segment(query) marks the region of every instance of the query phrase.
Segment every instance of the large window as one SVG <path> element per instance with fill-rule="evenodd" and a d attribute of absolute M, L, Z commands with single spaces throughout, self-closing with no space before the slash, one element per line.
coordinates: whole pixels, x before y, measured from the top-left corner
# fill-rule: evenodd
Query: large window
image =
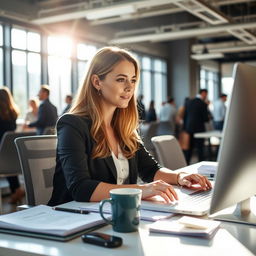
<path fill-rule="evenodd" d="M 4 84 L 3 73 L 3 47 L 2 49 L 3 43 L 3 28 L 1 24 L 0 27 L 0 86 Z"/>
<path fill-rule="evenodd" d="M 27 103 L 29 99 L 36 96 L 40 87 L 41 81 L 41 57 L 40 53 L 41 47 L 41 38 L 39 33 L 34 32 L 16 28 L 12 28 L 11 33 L 12 59 L 12 75 L 13 93 L 14 99 L 19 106 L 21 111 L 21 118 L 24 117 L 28 107 Z"/>
<path fill-rule="evenodd" d="M 95 53 L 97 49 L 96 46 L 80 43 L 77 46 L 77 56 L 78 62 L 77 60 L 78 78 L 78 84 L 80 85 L 83 81 L 86 69 L 86 65 L 89 59 L 93 58 L 92 57 Z"/>
<path fill-rule="evenodd" d="M 143 100 L 145 105 L 146 111 L 149 107 L 150 101 L 154 100 L 155 104 L 155 108 L 158 115 L 163 101 L 167 101 L 167 66 L 166 61 L 162 60 L 163 59 L 154 58 L 146 56 L 141 56 L 139 57 L 141 64 L 141 82 L 139 90 L 139 94 L 143 94 L 144 98 Z"/>
<path fill-rule="evenodd" d="M 232 90 L 233 86 L 233 79 L 232 75 L 233 73 L 234 63 L 223 63 L 221 66 L 221 72 L 222 76 L 221 83 L 221 88 L 222 92 L 228 95 L 228 96 L 231 95 Z M 229 97 L 228 98 L 229 100 Z"/>
<path fill-rule="evenodd" d="M 48 39 L 48 65 L 49 85 L 51 89 L 50 98 L 52 102 L 56 105 L 56 106 L 60 115 L 65 107 L 65 99 L 66 95 L 71 94 L 71 56 L 73 43 L 71 39 L 67 37 L 59 37 L 50 36 Z"/>
<path fill-rule="evenodd" d="M 95 53 L 99 45 L 92 44 L 64 36 L 42 34 L 31 29 L 14 26 L 7 24 L 0 25 L 0 85 L 7 81 L 15 100 L 21 111 L 20 119 L 24 118 L 28 108 L 28 100 L 37 96 L 41 85 L 45 83 L 49 84 L 51 90 L 50 95 L 50 100 L 57 108 L 60 115 L 66 106 L 65 99 L 66 95 L 76 93 L 78 87 L 83 81 L 86 70 L 87 63 Z M 138 94 L 144 95 L 144 102 L 146 109 L 148 109 L 150 101 L 154 100 L 157 113 L 159 113 L 162 102 L 167 100 L 167 74 L 166 61 L 162 59 L 137 53 L 134 53 L 141 65 L 141 78 Z M 6 66 L 6 70 L 11 72 L 4 73 L 4 63 Z M 4 41 L 3 30 L 7 36 Z M 10 31 L 10 42 L 5 40 L 8 40 Z M 12 64 L 9 68 L 9 60 Z"/>
<path fill-rule="evenodd" d="M 212 111 L 212 104 L 219 96 L 219 85 L 218 76 L 218 72 L 202 68 L 200 71 L 200 88 L 203 89 L 207 89 L 208 91 L 208 98 L 211 103 L 209 107 Z"/>

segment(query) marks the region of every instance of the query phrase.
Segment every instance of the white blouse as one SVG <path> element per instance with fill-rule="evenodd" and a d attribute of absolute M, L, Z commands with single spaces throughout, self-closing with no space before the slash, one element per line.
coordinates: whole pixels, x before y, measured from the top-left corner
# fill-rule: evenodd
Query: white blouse
<path fill-rule="evenodd" d="M 117 184 L 123 184 L 128 177 L 129 175 L 129 166 L 128 159 L 124 156 L 118 146 L 118 157 L 111 151 L 112 156 L 117 172 Z"/>

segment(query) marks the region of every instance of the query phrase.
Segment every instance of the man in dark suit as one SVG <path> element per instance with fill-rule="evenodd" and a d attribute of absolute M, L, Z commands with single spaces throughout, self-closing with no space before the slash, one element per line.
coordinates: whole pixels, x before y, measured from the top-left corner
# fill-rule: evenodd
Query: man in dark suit
<path fill-rule="evenodd" d="M 189 101 L 188 101 L 185 107 L 184 126 L 185 131 L 190 134 L 190 145 L 189 149 L 184 152 L 188 164 L 189 164 L 191 157 L 193 148 L 196 147 L 197 149 L 198 156 L 198 160 L 201 161 L 205 160 L 204 157 L 204 139 L 195 139 L 194 137 L 194 133 L 200 132 L 204 132 L 205 130 L 205 122 L 209 122 L 209 114 L 208 107 L 206 101 L 208 93 L 209 92 L 205 89 L 200 89 L 199 94 L 193 99 Z"/>
<path fill-rule="evenodd" d="M 49 100 L 50 89 L 48 85 L 43 85 L 40 90 L 38 96 L 41 103 L 39 107 L 38 114 L 38 119 L 34 122 L 31 123 L 27 126 L 32 127 L 36 127 L 37 129 L 37 134 L 40 135 L 44 134 L 44 131 L 46 127 L 54 127 L 58 118 L 57 109 Z"/>
<path fill-rule="evenodd" d="M 66 106 L 62 113 L 63 114 L 67 113 L 71 107 L 73 98 L 71 95 L 66 95 L 65 101 L 67 105 Z"/>

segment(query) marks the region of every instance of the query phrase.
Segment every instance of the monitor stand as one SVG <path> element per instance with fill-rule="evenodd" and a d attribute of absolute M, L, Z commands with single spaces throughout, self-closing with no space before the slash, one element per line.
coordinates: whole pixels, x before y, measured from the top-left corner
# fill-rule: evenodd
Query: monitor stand
<path fill-rule="evenodd" d="M 238 203 L 235 209 L 232 213 L 228 214 L 219 214 L 221 215 L 215 214 L 212 217 L 212 218 L 218 220 L 224 221 L 233 222 L 251 225 L 256 225 L 256 215 L 254 211 L 253 213 L 251 207 L 250 203 L 250 199 L 251 198 L 247 199 Z M 254 203 L 256 203 L 256 200 L 254 200 Z"/>

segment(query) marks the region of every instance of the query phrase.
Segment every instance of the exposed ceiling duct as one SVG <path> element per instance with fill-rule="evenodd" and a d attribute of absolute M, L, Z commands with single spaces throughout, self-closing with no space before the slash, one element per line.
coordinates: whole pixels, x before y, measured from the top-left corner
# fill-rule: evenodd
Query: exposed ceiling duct
<path fill-rule="evenodd" d="M 192 14 L 209 23 L 213 25 L 217 25 L 226 23 L 230 23 L 229 22 L 228 18 L 216 9 L 208 5 L 204 2 L 199 0 L 178 0 L 175 2 L 175 6 L 176 5 Z"/>
<path fill-rule="evenodd" d="M 232 19 L 228 17 L 213 7 L 201 0 L 177 0 L 176 5 L 184 9 L 199 18 L 205 21 L 210 24 L 214 25 L 223 24 L 227 23 L 232 24 Z M 239 39 L 249 44 L 253 44 L 256 43 L 256 36 L 242 28 L 238 28 L 240 29 L 228 29 L 227 31 Z"/>
<path fill-rule="evenodd" d="M 119 3 L 115 3 L 103 1 L 93 1 L 89 1 L 89 4 L 85 3 L 79 3 L 65 6 L 67 7 L 64 13 L 62 7 L 58 8 L 50 9 L 45 9 L 39 12 L 37 18 L 31 20 L 32 23 L 43 25 L 41 24 L 47 24 L 56 22 L 60 22 L 68 20 L 83 18 L 87 18 L 88 20 L 92 20 L 103 19 L 107 17 L 114 17 L 116 16 L 121 17 L 122 15 L 135 13 L 141 9 L 146 8 L 151 8 L 155 6 L 167 5 L 171 3 L 176 0 L 161 0 L 155 1 L 151 0 L 129 1 L 120 1 Z M 94 3 L 98 4 L 95 8 Z M 70 9 L 67 8 L 70 7 Z"/>
<path fill-rule="evenodd" d="M 160 41 L 165 41 L 181 39 L 188 38 L 196 37 L 201 35 L 205 35 L 213 33 L 227 32 L 229 30 L 245 29 L 256 28 L 256 22 L 250 22 L 252 23 L 234 24 L 217 26 L 204 28 L 204 27 L 200 28 L 184 30 L 173 31 L 169 32 L 163 32 L 147 34 L 138 35 L 119 38 L 114 39 L 109 43 L 116 44 L 125 44 L 137 42 L 142 42 L 149 41 L 153 42 Z M 161 31 L 161 28 L 159 28 L 159 31 Z M 142 34 L 145 31 L 141 31 Z M 129 31 L 126 32 L 129 33 Z"/>

